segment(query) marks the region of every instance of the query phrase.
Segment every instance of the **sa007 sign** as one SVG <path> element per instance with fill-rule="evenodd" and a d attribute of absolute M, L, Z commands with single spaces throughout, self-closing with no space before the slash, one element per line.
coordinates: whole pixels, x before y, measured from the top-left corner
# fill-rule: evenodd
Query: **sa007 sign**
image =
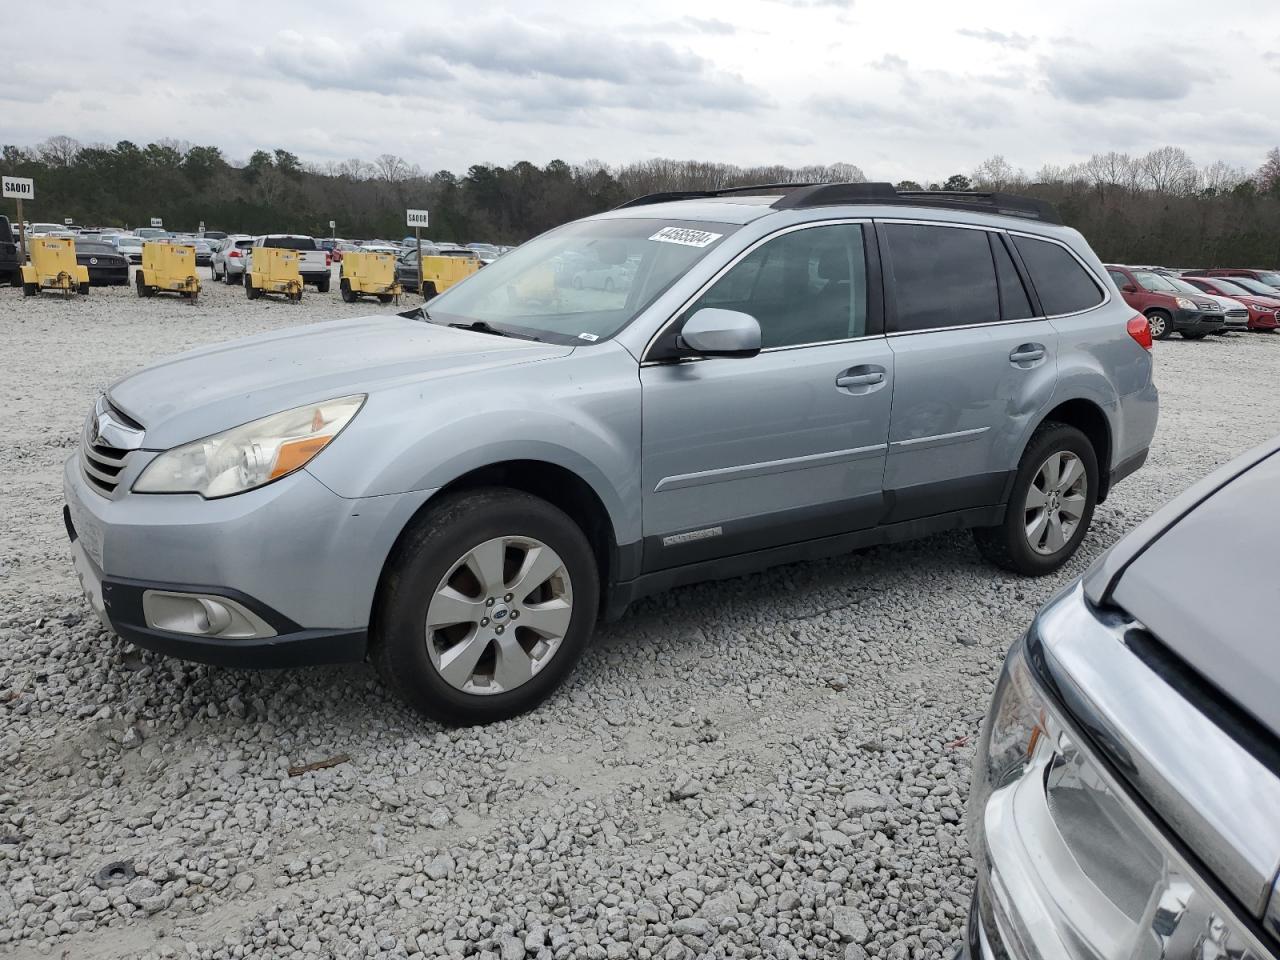
<path fill-rule="evenodd" d="M 423 210 L 407 209 L 407 225 L 411 228 L 427 228 L 429 224 L 428 211 Z"/>
<path fill-rule="evenodd" d="M 34 185 L 32 179 L 6 176 L 0 177 L 0 193 L 5 198 L 11 198 L 29 200 L 34 199 Z"/>

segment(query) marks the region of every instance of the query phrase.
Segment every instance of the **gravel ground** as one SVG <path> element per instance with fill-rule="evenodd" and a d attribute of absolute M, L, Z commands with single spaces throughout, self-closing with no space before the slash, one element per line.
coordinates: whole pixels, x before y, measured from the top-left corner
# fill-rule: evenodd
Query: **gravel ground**
<path fill-rule="evenodd" d="M 1156 344 L 1163 421 L 1148 465 L 1100 508 L 1080 556 L 1057 576 L 1034 582 L 1003 575 L 980 562 L 966 535 L 951 535 L 672 592 L 642 603 L 600 635 L 566 688 L 535 714 L 483 729 L 444 730 L 406 712 L 365 666 L 254 674 L 186 664 L 137 651 L 101 631 L 78 592 L 61 523 L 60 468 L 98 391 L 135 367 L 193 345 L 320 319 L 391 309 L 308 292 L 302 306 L 247 300 L 239 289 L 211 285 L 195 307 L 162 297 L 140 302 L 130 289 L 95 290 L 86 298 L 23 300 L 17 290 L 0 289 L 3 484 L 0 500 L 0 955 L 77 957 L 666 957 L 943 958 L 961 935 L 973 873 L 960 826 L 974 739 L 1003 654 L 1041 603 L 1115 539 L 1196 478 L 1274 432 L 1269 397 L 1280 374 L 1280 336 L 1246 335 Z M 297 766 L 338 757 L 332 767 L 299 773 Z"/>

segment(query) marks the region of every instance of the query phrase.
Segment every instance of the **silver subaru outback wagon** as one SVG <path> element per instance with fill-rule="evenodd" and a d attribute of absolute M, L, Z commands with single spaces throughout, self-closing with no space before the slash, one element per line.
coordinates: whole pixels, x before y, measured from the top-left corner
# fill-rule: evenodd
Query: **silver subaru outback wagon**
<path fill-rule="evenodd" d="M 66 519 L 76 567 L 90 600 L 112 630 L 141 646 L 197 661 L 271 667 L 373 659 L 389 685 L 420 712 L 454 723 L 508 718 L 542 701 L 572 669 L 599 617 L 617 617 L 634 598 L 675 585 L 957 528 L 970 528 L 984 557 L 1027 576 L 1053 572 L 1073 554 L 1111 486 L 1143 464 L 1158 419 L 1148 326 L 1125 305 L 1089 245 L 1041 202 L 997 194 L 897 193 L 888 184 L 830 184 L 655 195 L 547 232 L 411 313 L 314 324 L 190 352 L 118 381 L 97 402 L 65 471 Z"/>

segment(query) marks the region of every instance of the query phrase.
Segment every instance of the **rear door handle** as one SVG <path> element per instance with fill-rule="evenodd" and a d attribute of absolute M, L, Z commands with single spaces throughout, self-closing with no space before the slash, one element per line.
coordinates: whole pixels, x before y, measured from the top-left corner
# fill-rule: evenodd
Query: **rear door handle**
<path fill-rule="evenodd" d="M 1037 361 L 1043 359 L 1046 355 L 1046 349 L 1040 344 L 1029 343 L 1023 344 L 1014 349 L 1009 356 L 1010 361 L 1016 363 Z"/>

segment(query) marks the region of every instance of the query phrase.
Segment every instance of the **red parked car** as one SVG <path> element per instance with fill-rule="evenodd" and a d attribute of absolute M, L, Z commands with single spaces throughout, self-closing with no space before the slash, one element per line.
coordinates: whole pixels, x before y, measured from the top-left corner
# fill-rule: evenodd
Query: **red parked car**
<path fill-rule="evenodd" d="M 1183 275 L 1182 280 L 1212 295 L 1228 297 L 1242 303 L 1249 311 L 1249 330 L 1274 330 L 1280 327 L 1280 290 L 1273 296 L 1262 295 L 1239 284 L 1237 279 L 1213 276 Z M 1251 285 L 1255 286 L 1260 282 L 1254 281 Z M 1243 278 L 1247 281 L 1251 278 Z"/>
<path fill-rule="evenodd" d="M 1201 339 L 1222 329 L 1225 324 L 1225 314 L 1217 303 L 1206 298 L 1202 300 L 1188 296 L 1161 275 L 1151 270 L 1117 265 L 1105 265 L 1107 270 L 1127 304 L 1147 317 L 1153 339 L 1166 339 L 1176 331 L 1186 339 Z"/>
<path fill-rule="evenodd" d="M 1212 276 L 1228 278 L 1248 278 L 1266 285 L 1280 293 L 1280 272 L 1262 269 L 1224 268 L 1215 268 L 1211 269 L 1199 269 L 1190 271 L 1183 276 Z"/>

